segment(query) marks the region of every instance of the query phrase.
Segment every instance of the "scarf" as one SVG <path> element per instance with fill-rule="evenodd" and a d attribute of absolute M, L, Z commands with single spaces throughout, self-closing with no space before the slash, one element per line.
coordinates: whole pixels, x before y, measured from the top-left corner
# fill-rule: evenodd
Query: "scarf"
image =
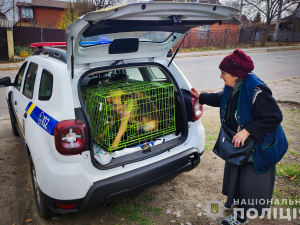
<path fill-rule="evenodd" d="M 242 80 L 238 80 L 236 83 L 235 87 L 233 89 L 232 87 L 232 92 L 230 93 L 232 93 L 231 97 L 233 97 L 235 93 L 236 93 L 240 90 L 241 86 L 242 82 L 243 84 L 243 78 Z"/>

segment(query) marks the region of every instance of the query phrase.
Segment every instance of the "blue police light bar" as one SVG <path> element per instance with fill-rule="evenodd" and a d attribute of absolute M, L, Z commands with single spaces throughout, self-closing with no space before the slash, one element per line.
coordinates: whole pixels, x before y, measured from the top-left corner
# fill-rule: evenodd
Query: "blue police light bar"
<path fill-rule="evenodd" d="M 113 41 L 81 41 L 80 44 L 81 46 L 94 45 L 99 45 L 108 44 L 112 42 Z"/>

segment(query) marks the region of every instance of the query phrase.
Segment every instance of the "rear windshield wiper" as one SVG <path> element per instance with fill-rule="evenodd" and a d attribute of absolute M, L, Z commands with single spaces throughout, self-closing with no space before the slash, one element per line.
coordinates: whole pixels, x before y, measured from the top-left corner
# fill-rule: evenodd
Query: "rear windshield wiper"
<path fill-rule="evenodd" d="M 179 46 L 176 50 L 168 65 L 167 67 L 169 67 L 175 57 L 181 46 L 185 39 L 188 34 L 187 32 Z"/>

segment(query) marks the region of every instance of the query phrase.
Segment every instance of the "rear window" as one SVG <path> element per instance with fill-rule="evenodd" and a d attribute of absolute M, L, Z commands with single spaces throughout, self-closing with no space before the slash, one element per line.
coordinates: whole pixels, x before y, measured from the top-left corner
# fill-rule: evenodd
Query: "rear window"
<path fill-rule="evenodd" d="M 52 94 L 53 82 L 53 75 L 51 73 L 44 69 L 42 72 L 42 74 L 40 84 L 39 94 L 38 98 L 39 100 L 46 101 L 50 99 Z"/>
<path fill-rule="evenodd" d="M 99 35 L 88 37 L 81 36 L 80 46 L 86 46 L 99 45 L 108 44 L 112 42 L 112 41 L 116 39 L 131 38 L 138 38 L 140 42 L 152 42 L 159 43 L 163 42 L 169 38 L 172 33 L 173 32 L 153 31 L 142 31 L 140 32 L 126 32 L 107 34 Z"/>
<path fill-rule="evenodd" d="M 140 67 L 131 67 L 114 70 L 110 70 L 106 71 L 96 72 L 85 77 L 82 81 L 81 86 L 85 88 L 89 86 L 93 86 L 96 85 L 100 88 L 103 83 L 112 82 L 124 78 L 130 80 L 136 81 L 159 82 L 166 83 L 170 83 L 174 85 L 174 91 L 177 92 L 176 86 L 174 84 L 172 80 L 166 71 L 162 68 L 155 66 L 142 66 Z"/>

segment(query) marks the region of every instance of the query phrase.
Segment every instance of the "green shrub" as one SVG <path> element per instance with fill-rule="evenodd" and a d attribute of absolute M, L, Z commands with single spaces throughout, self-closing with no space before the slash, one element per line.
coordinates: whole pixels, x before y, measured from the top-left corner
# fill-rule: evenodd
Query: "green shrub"
<path fill-rule="evenodd" d="M 20 56 L 21 56 L 21 52 L 23 57 L 25 55 L 27 55 L 23 53 L 26 52 L 28 53 L 28 56 L 32 55 L 32 49 L 30 47 L 26 46 L 16 46 L 15 49 L 15 53 L 13 54 Z"/>

